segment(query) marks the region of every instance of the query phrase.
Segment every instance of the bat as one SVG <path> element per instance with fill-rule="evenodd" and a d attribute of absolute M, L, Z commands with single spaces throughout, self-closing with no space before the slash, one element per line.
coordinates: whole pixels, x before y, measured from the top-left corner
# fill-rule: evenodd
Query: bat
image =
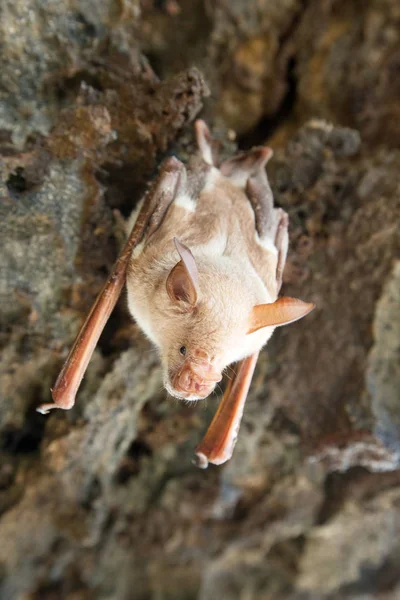
<path fill-rule="evenodd" d="M 187 401 L 201 400 L 212 393 L 227 366 L 236 363 L 236 375 L 228 384 L 216 414 L 204 439 L 196 449 L 197 464 L 204 468 L 210 463 L 221 464 L 231 457 L 240 425 L 244 405 L 259 352 L 270 338 L 275 328 L 298 320 L 314 309 L 314 304 L 289 297 L 278 298 L 288 247 L 288 216 L 282 209 L 274 207 L 265 167 L 272 154 L 271 148 L 259 147 L 219 162 L 215 145 L 205 122 L 197 120 L 195 126 L 199 151 L 186 166 L 176 158 L 170 158 L 162 165 L 158 178 L 130 218 L 131 233 L 111 275 L 82 328 L 52 391 L 54 403 L 42 405 L 38 410 L 45 412 L 53 408 L 71 408 L 79 385 L 99 336 L 125 283 L 129 310 L 144 333 L 158 349 L 163 369 L 164 386 L 171 395 Z"/>

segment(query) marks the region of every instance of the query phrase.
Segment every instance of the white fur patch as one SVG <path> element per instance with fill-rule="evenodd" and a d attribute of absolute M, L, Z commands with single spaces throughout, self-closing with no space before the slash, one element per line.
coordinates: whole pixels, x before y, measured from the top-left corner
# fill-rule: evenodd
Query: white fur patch
<path fill-rule="evenodd" d="M 196 203 L 194 199 L 189 196 L 190 195 L 184 194 L 186 195 L 181 195 L 177 197 L 174 201 L 174 206 L 182 207 L 183 208 L 189 212 L 194 212 L 196 207 Z"/>
<path fill-rule="evenodd" d="M 145 246 L 145 240 L 142 240 L 133 250 L 131 256 L 132 259 L 136 259 L 139 257 L 143 250 Z"/>
<path fill-rule="evenodd" d="M 143 204 L 145 197 L 142 197 L 140 201 L 138 203 L 135 208 L 131 213 L 126 223 L 126 234 L 129 236 L 133 228 L 136 223 L 139 213 L 143 205 Z"/>
<path fill-rule="evenodd" d="M 245 189 L 249 176 L 249 172 L 244 170 L 238 169 L 238 170 L 231 174 L 227 177 L 233 184 L 239 188 L 244 189 Z"/>
<path fill-rule="evenodd" d="M 210 239 L 207 243 L 200 245 L 196 246 L 196 255 L 200 256 L 203 255 L 212 258 L 217 258 L 222 256 L 225 250 L 227 241 L 226 236 L 222 235 L 216 235 Z"/>
<path fill-rule="evenodd" d="M 205 184 L 203 188 L 204 193 L 205 192 L 209 192 L 213 190 L 221 176 L 219 169 L 213 167 L 209 172 L 206 177 Z"/>
<path fill-rule="evenodd" d="M 255 236 L 256 242 L 260 245 L 266 250 L 276 255 L 278 254 L 278 251 L 274 243 L 271 238 L 263 238 L 265 239 L 260 238 L 260 237 L 257 232 L 255 232 Z"/>
<path fill-rule="evenodd" d="M 152 326 L 152 321 L 150 312 L 142 303 L 138 301 L 135 295 L 135 291 L 131 287 L 130 281 L 128 279 L 127 284 L 127 289 L 128 293 L 127 295 L 128 307 L 130 312 L 134 319 L 148 338 L 154 345 L 159 346 L 158 341 Z"/>

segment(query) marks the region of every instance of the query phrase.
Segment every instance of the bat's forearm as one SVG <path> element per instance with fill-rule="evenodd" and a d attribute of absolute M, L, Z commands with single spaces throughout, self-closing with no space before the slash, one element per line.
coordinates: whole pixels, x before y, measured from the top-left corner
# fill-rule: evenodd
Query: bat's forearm
<path fill-rule="evenodd" d="M 126 273 L 133 249 L 140 243 L 145 233 L 150 236 L 160 225 L 167 209 L 174 197 L 181 173 L 184 167 L 177 159 L 172 158 L 165 161 L 161 169 L 162 179 L 164 184 L 160 190 L 160 176 L 156 181 L 147 195 L 131 233 L 124 247 L 121 252 L 113 270 L 104 287 L 96 299 L 89 314 L 79 332 L 77 337 L 52 390 L 52 397 L 55 403 L 44 403 L 36 409 L 44 415 L 52 409 L 57 408 L 68 410 L 74 405 L 75 397 L 91 357 L 106 323 L 117 302 L 126 279 Z"/>
<path fill-rule="evenodd" d="M 216 413 L 207 431 L 205 436 L 196 449 L 196 464 L 201 468 L 207 468 L 209 463 L 218 465 L 222 464 L 231 458 L 238 434 L 243 413 L 244 407 L 258 357 L 258 351 L 256 353 L 244 359 L 237 364 L 237 370 L 233 380 L 229 381 L 223 397 Z"/>

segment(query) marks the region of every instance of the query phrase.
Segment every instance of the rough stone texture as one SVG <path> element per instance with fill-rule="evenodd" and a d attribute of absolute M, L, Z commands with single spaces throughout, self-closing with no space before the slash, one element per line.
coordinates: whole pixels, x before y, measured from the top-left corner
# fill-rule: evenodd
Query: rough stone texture
<path fill-rule="evenodd" d="M 394 265 L 393 272 L 386 285 L 382 295 L 377 304 L 374 325 L 375 343 L 369 357 L 369 367 L 367 372 L 368 392 L 372 402 L 372 407 L 377 419 L 377 435 L 381 437 L 385 443 L 395 451 L 398 451 L 397 442 L 399 438 L 400 425 L 398 411 L 400 380 L 400 265 L 398 261 Z"/>
<path fill-rule="evenodd" d="M 0 597 L 6 600 L 101 599 L 134 600 L 288 600 L 397 599 L 400 594 L 399 500 L 400 398 L 400 272 L 399 33 L 400 11 L 396 0 L 252 2 L 119 0 L 61 2 L 5 1 L 1 3 L 0 177 Z M 216 409 L 216 399 L 189 408 L 165 396 L 156 353 L 129 318 L 122 297 L 101 339 L 72 411 L 44 417 L 33 409 L 50 398 L 50 389 L 78 329 L 112 265 L 122 240 L 120 212 L 126 216 L 141 196 L 162 157 L 175 152 L 185 161 L 193 150 L 192 120 L 202 109 L 226 155 L 237 144 L 241 147 L 268 142 L 276 152 L 267 169 L 277 203 L 290 213 L 291 250 L 284 276 L 284 293 L 316 302 L 318 308 L 305 320 L 277 332 L 259 360 L 234 457 L 226 466 L 200 471 L 191 464 L 194 449 Z"/>

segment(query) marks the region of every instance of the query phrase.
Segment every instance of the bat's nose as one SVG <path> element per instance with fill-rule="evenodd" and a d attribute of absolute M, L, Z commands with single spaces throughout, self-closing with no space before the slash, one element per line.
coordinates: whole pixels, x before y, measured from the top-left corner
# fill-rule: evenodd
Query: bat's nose
<path fill-rule="evenodd" d="M 209 381 L 219 382 L 222 378 L 222 374 L 215 366 L 214 361 L 214 357 L 212 356 L 204 350 L 199 348 L 195 348 L 192 353 L 189 362 L 191 370 L 195 373 L 202 379 Z"/>
<path fill-rule="evenodd" d="M 200 348 L 195 348 L 192 353 L 194 358 L 203 361 L 211 362 L 211 358 L 209 354 L 204 350 Z"/>
<path fill-rule="evenodd" d="M 199 398 L 204 398 L 210 394 L 213 390 L 217 381 L 220 381 L 222 376 L 216 373 L 211 369 L 202 367 L 199 363 L 186 363 L 178 373 L 172 378 L 172 385 L 178 394 L 188 395 L 192 394 Z"/>

